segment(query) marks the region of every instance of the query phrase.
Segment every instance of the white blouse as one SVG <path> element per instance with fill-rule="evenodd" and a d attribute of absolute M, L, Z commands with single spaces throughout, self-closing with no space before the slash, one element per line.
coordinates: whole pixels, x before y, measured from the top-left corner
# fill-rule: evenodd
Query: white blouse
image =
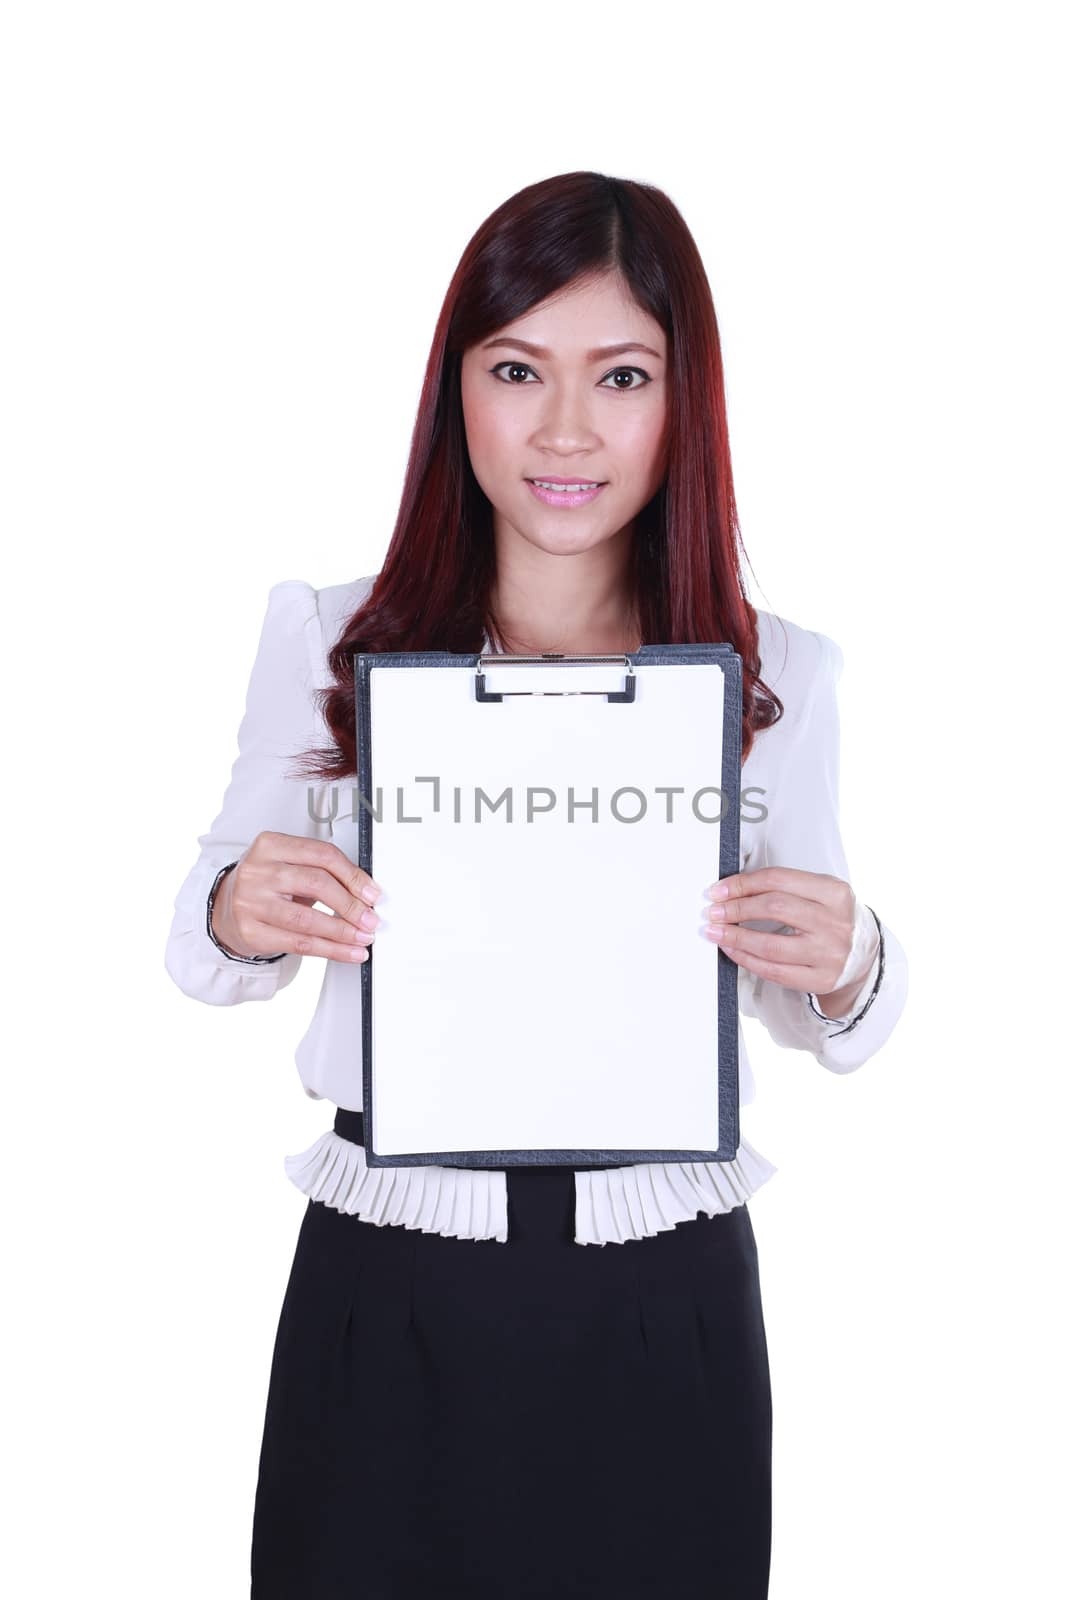
<path fill-rule="evenodd" d="M 166 970 L 183 993 L 212 1006 L 269 1000 L 294 979 L 303 957 L 290 953 L 268 963 L 226 955 L 208 934 L 207 902 L 219 869 L 241 858 L 259 832 L 269 830 L 332 840 L 354 862 L 358 860 L 356 781 L 311 783 L 286 773 L 298 753 L 331 740 L 311 693 L 328 682 L 327 652 L 376 579 L 372 576 L 318 590 L 296 579 L 272 586 L 238 735 L 238 752 L 218 817 L 197 841 L 200 853 L 176 896 L 165 954 Z M 838 822 L 839 723 L 836 688 L 844 657 L 833 639 L 759 609 L 760 676 L 781 697 L 785 712 L 775 725 L 758 733 L 742 769 L 741 871 L 779 865 L 850 878 Z M 368 1168 L 363 1148 L 330 1128 L 302 1152 L 284 1157 L 285 1172 L 305 1195 L 376 1224 L 396 1224 L 466 1239 L 507 1240 L 507 1171 L 433 1166 Z M 812 996 L 738 970 L 739 1012 L 760 1021 L 779 1045 L 808 1052 L 835 1074 L 855 1071 L 887 1041 L 904 1007 L 908 985 L 906 953 L 890 929 L 859 904 L 851 953 L 835 989 L 876 961 L 850 1015 L 841 1019 L 825 1019 Z M 732 1162 L 649 1163 L 575 1173 L 575 1242 L 601 1245 L 646 1237 L 697 1215 L 723 1212 L 747 1200 L 778 1169 L 742 1137 Z M 306 1095 L 351 1110 L 362 1110 L 362 1061 L 352 1042 L 362 1039 L 361 963 L 325 960 L 317 1008 L 294 1056 Z M 739 1021 L 739 1104 L 751 1103 L 756 1089 Z M 744 814 L 764 807 L 766 819 L 747 821 Z M 760 921 L 752 926 L 775 932 L 784 925 Z"/>

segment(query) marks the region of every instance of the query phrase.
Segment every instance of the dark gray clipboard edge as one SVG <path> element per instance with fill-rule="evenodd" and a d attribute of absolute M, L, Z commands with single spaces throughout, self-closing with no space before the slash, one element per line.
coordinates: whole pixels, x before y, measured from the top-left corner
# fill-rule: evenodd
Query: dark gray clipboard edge
<path fill-rule="evenodd" d="M 384 1167 L 429 1165 L 479 1169 L 560 1166 L 594 1169 L 649 1163 L 734 1160 L 740 1142 L 737 968 L 721 948 L 717 948 L 719 1040 L 719 1147 L 715 1150 L 498 1150 L 384 1155 L 374 1153 L 371 1057 L 374 944 L 360 971 L 362 1009 L 363 1123 L 367 1166 Z M 722 788 L 726 809 L 720 828 L 719 878 L 738 872 L 740 863 L 740 755 L 742 736 L 742 667 L 740 655 L 728 644 L 643 646 L 627 656 L 634 665 L 720 662 L 724 681 Z M 370 673 L 391 667 L 449 666 L 471 671 L 485 653 L 419 652 L 358 653 L 355 658 L 355 682 L 358 774 L 358 865 L 373 876 L 373 776 L 371 758 Z"/>

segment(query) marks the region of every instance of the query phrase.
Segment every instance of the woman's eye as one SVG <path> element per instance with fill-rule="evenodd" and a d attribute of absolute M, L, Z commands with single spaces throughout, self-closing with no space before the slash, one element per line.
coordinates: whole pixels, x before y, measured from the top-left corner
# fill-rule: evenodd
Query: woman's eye
<path fill-rule="evenodd" d="M 522 362 L 501 362 L 491 369 L 492 374 L 498 376 L 502 382 L 514 384 L 515 380 L 510 376 L 505 377 L 504 372 L 510 374 L 516 372 L 531 373 L 532 369 Z M 517 386 L 525 386 L 524 381 L 519 381 Z"/>
<path fill-rule="evenodd" d="M 642 369 L 634 367 L 623 367 L 614 369 L 601 381 L 607 381 L 625 374 L 637 374 L 643 381 L 642 385 L 629 382 L 623 386 L 620 392 L 624 392 L 632 388 L 643 386 L 643 384 L 651 381 L 649 374 Z"/>

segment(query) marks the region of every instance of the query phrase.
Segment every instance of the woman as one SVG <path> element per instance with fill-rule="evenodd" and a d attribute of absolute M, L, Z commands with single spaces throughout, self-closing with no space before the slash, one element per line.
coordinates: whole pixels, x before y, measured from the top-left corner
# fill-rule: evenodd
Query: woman
<path fill-rule="evenodd" d="M 741 821 L 742 868 L 706 900 L 694 884 L 694 923 L 709 936 L 708 984 L 717 982 L 718 947 L 737 965 L 741 1011 L 836 1073 L 854 1070 L 888 1038 L 905 1002 L 907 961 L 896 938 L 852 892 L 837 822 L 837 644 L 750 605 L 743 593 L 716 316 L 696 246 L 671 200 L 647 185 L 580 171 L 530 186 L 499 207 L 469 242 L 446 297 L 432 347 L 396 529 L 377 575 L 320 591 L 296 580 L 272 588 L 229 789 L 176 903 L 166 965 L 184 992 L 214 1005 L 269 999 L 292 980 L 305 955 L 325 959 L 320 1005 L 296 1056 L 305 1091 L 336 1106 L 334 1126 L 285 1166 L 307 1201 L 275 1342 L 251 1540 L 254 1600 L 452 1596 L 663 1596 L 673 1584 L 716 1600 L 767 1596 L 771 1537 L 771 1395 L 757 1256 L 746 1200 L 776 1169 L 743 1139 L 734 1162 L 600 1169 L 367 1169 L 362 1142 L 359 975 L 389 893 L 355 866 L 357 804 L 343 812 L 337 791 L 355 795 L 353 653 L 400 650 L 621 653 L 651 642 L 730 641 L 744 661 L 743 782 L 756 816 Z M 635 962 L 650 930 L 634 897 Z M 740 1104 L 754 1094 L 742 1037 Z"/>

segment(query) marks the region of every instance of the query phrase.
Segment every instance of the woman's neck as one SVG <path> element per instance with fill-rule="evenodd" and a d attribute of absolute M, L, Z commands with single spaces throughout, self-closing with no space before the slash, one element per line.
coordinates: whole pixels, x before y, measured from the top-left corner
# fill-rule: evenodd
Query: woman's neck
<path fill-rule="evenodd" d="M 635 598 L 629 590 L 630 570 L 617 559 L 587 562 L 578 557 L 562 561 L 553 558 L 547 571 L 523 565 L 519 571 L 499 566 L 490 598 L 490 610 L 505 651 L 515 654 L 616 654 L 637 649 L 641 642 L 640 614 Z"/>

